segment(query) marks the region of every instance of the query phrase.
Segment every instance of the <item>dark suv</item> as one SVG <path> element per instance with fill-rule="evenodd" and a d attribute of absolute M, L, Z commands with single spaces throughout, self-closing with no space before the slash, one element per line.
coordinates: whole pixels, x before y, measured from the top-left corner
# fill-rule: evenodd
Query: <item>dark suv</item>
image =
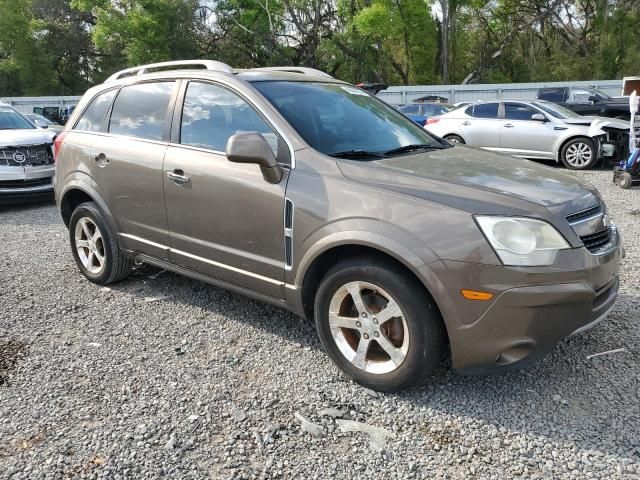
<path fill-rule="evenodd" d="M 562 338 L 588 328 L 605 317 L 616 301 L 622 246 L 599 193 L 586 182 L 545 166 L 439 140 L 369 93 L 315 70 L 289 68 L 238 70 L 217 62 L 197 61 L 144 66 L 116 74 L 104 84 L 88 90 L 56 143 L 56 198 L 70 237 L 71 250 L 81 272 L 91 281 L 103 285 L 127 278 L 136 259 L 275 304 L 315 321 L 323 345 L 336 364 L 357 381 L 372 388 L 395 391 L 426 379 L 450 348 L 454 367 L 469 372 L 483 372 L 524 365 L 551 349 Z M 187 66 L 195 69 L 162 70 Z"/>
<path fill-rule="evenodd" d="M 568 108 L 576 113 L 587 116 L 600 116 L 630 120 L 630 110 L 629 99 L 625 97 L 614 98 L 599 90 L 589 87 L 561 87 L 559 88 L 543 88 L 538 90 L 537 99 L 544 100 L 556 103 Z"/>

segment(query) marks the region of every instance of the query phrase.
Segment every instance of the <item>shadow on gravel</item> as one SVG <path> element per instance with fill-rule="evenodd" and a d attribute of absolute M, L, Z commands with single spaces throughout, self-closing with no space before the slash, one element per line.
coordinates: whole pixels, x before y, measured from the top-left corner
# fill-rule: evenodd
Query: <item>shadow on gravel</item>
<path fill-rule="evenodd" d="M 10 374 L 15 368 L 20 360 L 26 356 L 27 352 L 27 345 L 17 340 L 0 340 L 0 386 L 7 384 Z"/>

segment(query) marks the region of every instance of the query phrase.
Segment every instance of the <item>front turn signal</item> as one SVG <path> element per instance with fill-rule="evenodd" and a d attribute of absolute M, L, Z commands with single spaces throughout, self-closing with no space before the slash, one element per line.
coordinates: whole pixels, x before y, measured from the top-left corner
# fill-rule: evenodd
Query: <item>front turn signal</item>
<path fill-rule="evenodd" d="M 495 296 L 492 293 L 479 291 L 462 289 L 461 292 L 462 296 L 467 299 L 472 300 L 486 301 L 490 300 Z"/>

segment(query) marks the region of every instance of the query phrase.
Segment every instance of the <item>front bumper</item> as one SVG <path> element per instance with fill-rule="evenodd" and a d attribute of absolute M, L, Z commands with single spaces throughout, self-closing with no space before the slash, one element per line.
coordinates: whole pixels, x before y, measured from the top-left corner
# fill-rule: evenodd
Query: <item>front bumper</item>
<path fill-rule="evenodd" d="M 561 252 L 555 266 L 547 268 L 520 268 L 471 264 L 462 262 L 442 262 L 434 271 L 450 296 L 457 296 L 443 310 L 452 350 L 453 366 L 463 373 L 482 374 L 526 365 L 548 352 L 562 339 L 586 330 L 605 318 L 614 305 L 618 294 L 618 274 L 623 250 L 619 240 L 609 251 L 598 255 L 590 254 L 584 247 Z M 463 299 L 459 292 L 461 288 L 494 292 L 493 301 L 485 302 Z"/>
<path fill-rule="evenodd" d="M 55 171 L 55 165 L 46 165 L 42 166 L 10 167 L 0 166 L 0 204 L 13 204 L 52 198 L 53 188 L 53 178 Z"/>

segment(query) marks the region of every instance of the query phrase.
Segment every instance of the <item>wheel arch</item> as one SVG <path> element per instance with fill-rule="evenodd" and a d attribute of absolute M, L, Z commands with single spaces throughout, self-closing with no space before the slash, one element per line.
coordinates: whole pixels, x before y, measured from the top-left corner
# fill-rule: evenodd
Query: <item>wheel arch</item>
<path fill-rule="evenodd" d="M 595 142 L 594 138 L 589 136 L 585 134 L 572 134 L 566 138 L 562 139 L 558 147 L 556 157 L 556 162 L 561 164 L 562 160 L 562 152 L 564 148 L 570 141 L 582 138 L 590 140 L 595 146 Z M 597 151 L 593 153 L 597 156 Z"/>
<path fill-rule="evenodd" d="M 417 285 L 424 290 L 425 294 L 434 306 L 446 333 L 448 343 L 449 341 L 447 323 L 444 319 L 441 308 L 432 293 L 430 288 L 418 273 L 415 265 L 398 255 L 375 246 L 362 243 L 345 243 L 334 245 L 320 252 L 309 263 L 301 276 L 301 281 L 299 285 L 300 291 L 301 310 L 305 317 L 312 321 L 314 317 L 314 309 L 315 297 L 320 283 L 328 271 L 342 260 L 356 258 L 361 258 L 392 265 L 413 278 Z"/>

